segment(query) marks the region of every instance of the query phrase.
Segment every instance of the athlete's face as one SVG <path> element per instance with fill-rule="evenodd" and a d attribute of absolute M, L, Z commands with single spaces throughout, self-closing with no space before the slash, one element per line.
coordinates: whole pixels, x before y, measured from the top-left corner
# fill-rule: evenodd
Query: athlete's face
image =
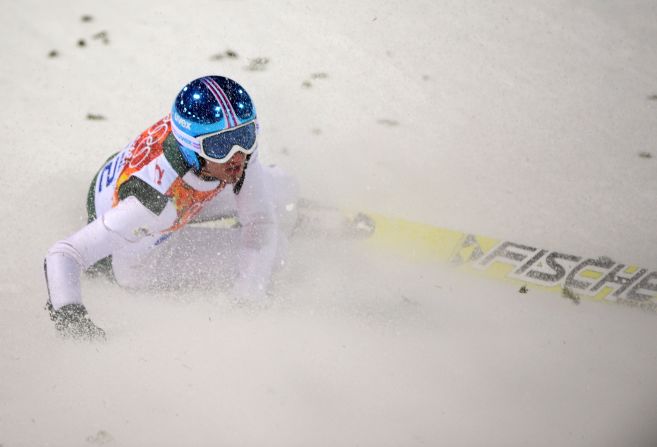
<path fill-rule="evenodd" d="M 241 177 L 244 171 L 247 155 L 241 152 L 236 152 L 226 163 L 216 163 L 206 160 L 204 165 L 201 170 L 201 174 L 206 176 L 215 178 L 230 184 L 236 183 Z"/>

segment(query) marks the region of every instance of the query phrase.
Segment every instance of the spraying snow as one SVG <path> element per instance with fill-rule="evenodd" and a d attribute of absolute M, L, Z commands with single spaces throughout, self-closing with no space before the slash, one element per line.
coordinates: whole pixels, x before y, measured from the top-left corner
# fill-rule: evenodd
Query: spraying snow
<path fill-rule="evenodd" d="M 43 445 L 496 445 L 649 446 L 657 442 L 657 355 L 655 314 L 584 301 L 580 305 L 531 289 L 524 295 L 511 286 L 459 275 L 442 266 L 411 262 L 349 239 L 300 237 L 292 241 L 286 268 L 277 276 L 272 305 L 262 310 L 234 306 L 220 290 L 197 289 L 186 292 L 133 293 L 101 280 L 83 280 L 83 298 L 94 320 L 109 333 L 106 344 L 82 344 L 58 339 L 43 307 L 47 298 L 41 262 L 49 245 L 85 224 L 85 192 L 98 165 L 166 111 L 178 87 L 198 76 L 216 72 L 241 81 L 255 98 L 262 126 L 262 157 L 298 177 L 304 197 L 326 204 L 383 214 L 589 256 L 604 255 L 655 269 L 656 178 L 657 79 L 657 5 L 652 1 L 530 1 L 288 2 L 197 1 L 192 3 L 72 1 L 62 4 L 31 0 L 19 3 L 3 2 L 2 81 L 6 93 L 1 114 L 4 258 L 0 272 L 0 444 L 4 447 Z"/>

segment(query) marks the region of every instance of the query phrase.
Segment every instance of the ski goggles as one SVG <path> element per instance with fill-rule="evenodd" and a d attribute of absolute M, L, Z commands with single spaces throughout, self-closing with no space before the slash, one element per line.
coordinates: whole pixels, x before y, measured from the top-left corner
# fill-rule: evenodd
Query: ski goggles
<path fill-rule="evenodd" d="M 256 148 L 257 134 L 257 129 L 255 120 L 232 128 L 225 129 L 218 132 L 207 134 L 196 137 L 196 139 L 200 145 L 201 154 L 206 158 L 218 163 L 226 163 L 236 152 L 242 152 L 248 155 L 252 153 Z"/>

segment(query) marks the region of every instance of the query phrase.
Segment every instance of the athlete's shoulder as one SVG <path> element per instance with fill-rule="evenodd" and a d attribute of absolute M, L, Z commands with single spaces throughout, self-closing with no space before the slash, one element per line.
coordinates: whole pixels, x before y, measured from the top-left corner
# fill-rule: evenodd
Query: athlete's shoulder
<path fill-rule="evenodd" d="M 129 166 L 133 170 L 137 170 L 148 163 L 154 158 L 160 155 L 163 150 L 164 143 L 171 134 L 170 117 L 167 115 L 145 130 L 129 144 L 130 158 Z"/>

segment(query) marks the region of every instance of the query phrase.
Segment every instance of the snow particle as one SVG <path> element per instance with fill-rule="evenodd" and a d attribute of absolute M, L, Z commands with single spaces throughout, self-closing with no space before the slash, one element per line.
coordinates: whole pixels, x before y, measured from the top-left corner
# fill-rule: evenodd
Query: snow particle
<path fill-rule="evenodd" d="M 233 59 L 237 59 L 239 57 L 237 53 L 238 52 L 236 52 L 232 50 L 228 49 L 223 52 L 218 53 L 211 56 L 210 55 L 210 60 L 221 60 L 225 58 Z"/>
<path fill-rule="evenodd" d="M 109 42 L 108 32 L 106 31 L 100 31 L 92 36 L 92 39 L 97 40 L 101 40 L 103 44 L 107 45 Z"/>
<path fill-rule="evenodd" d="M 312 73 L 310 76 L 310 80 L 304 80 L 302 83 L 302 87 L 305 88 L 311 88 L 312 84 L 311 80 L 315 80 L 326 79 L 328 78 L 328 74 L 324 72 L 315 72 L 317 73 Z"/>
<path fill-rule="evenodd" d="M 258 58 L 251 59 L 250 58 L 249 63 L 250 64 L 245 67 L 244 68 L 249 71 L 264 71 L 269 63 L 270 62 L 269 58 L 263 57 L 256 57 Z"/>
<path fill-rule="evenodd" d="M 376 123 L 390 127 L 398 126 L 399 124 L 399 122 L 395 120 L 389 119 L 380 119 L 376 121 L 378 122 Z"/>
<path fill-rule="evenodd" d="M 562 297 L 571 300 L 574 304 L 578 305 L 580 302 L 580 297 L 567 287 L 564 287 L 562 291 Z"/>
<path fill-rule="evenodd" d="M 99 445 L 104 445 L 110 443 L 114 440 L 112 436 L 104 430 L 99 430 L 95 435 L 86 437 L 86 441 L 89 443 Z"/>

